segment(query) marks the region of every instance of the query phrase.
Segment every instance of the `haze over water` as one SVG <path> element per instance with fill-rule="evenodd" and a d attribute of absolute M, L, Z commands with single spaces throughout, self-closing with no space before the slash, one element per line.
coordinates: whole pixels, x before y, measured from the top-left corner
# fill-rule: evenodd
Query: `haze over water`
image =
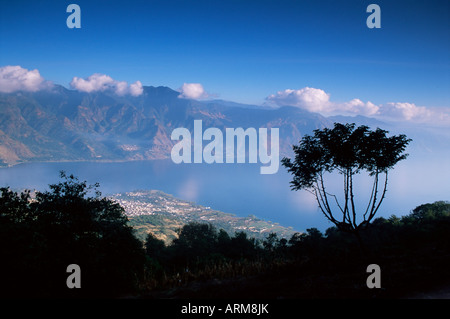
<path fill-rule="evenodd" d="M 87 162 L 35 163 L 21 164 L 13 167 L 0 169 L 0 186 L 8 186 L 16 190 L 26 189 L 48 190 L 48 185 L 59 182 L 59 172 L 62 170 L 92 184 L 99 182 L 102 195 L 139 190 L 157 189 L 179 198 L 218 210 L 242 216 L 255 215 L 260 218 L 291 227 L 298 231 L 304 231 L 308 228 L 315 227 L 323 231 L 332 226 L 318 209 L 314 197 L 305 191 L 291 191 L 289 184 L 291 177 L 282 165 L 276 175 L 260 175 L 260 164 L 175 164 L 168 160 L 142 161 L 111 163 Z M 427 162 L 411 159 L 401 162 L 390 172 L 388 190 L 377 216 L 388 217 L 393 214 L 399 216 L 407 214 L 418 205 L 435 201 L 449 199 L 448 189 L 442 187 L 450 178 L 450 169 L 446 159 L 439 158 L 430 158 Z M 355 179 L 357 202 L 361 209 L 365 209 L 372 183 L 362 174 Z M 337 175 L 330 178 L 329 189 L 340 196 L 342 192 L 341 176 Z"/>

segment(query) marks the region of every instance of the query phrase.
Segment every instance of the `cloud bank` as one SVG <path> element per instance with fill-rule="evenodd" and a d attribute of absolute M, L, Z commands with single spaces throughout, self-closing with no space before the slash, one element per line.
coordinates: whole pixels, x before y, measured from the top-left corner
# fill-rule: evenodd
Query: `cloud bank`
<path fill-rule="evenodd" d="M 119 81 L 115 80 L 109 76 L 104 74 L 95 73 L 85 79 L 77 77 L 73 77 L 70 86 L 76 90 L 89 93 L 94 92 L 101 91 L 101 92 L 109 90 L 113 91 L 117 95 L 121 96 L 129 94 L 133 96 L 140 96 L 143 92 L 143 87 L 141 82 L 137 81 L 129 85 L 124 81 Z"/>
<path fill-rule="evenodd" d="M 209 97 L 209 94 L 207 94 L 202 85 L 203 84 L 197 83 L 184 83 L 182 87 L 179 89 L 180 93 L 179 98 L 194 99 L 204 99 Z"/>
<path fill-rule="evenodd" d="M 34 92 L 50 87 L 52 84 L 44 79 L 40 74 L 37 69 L 33 70 L 29 70 L 21 67 L 22 66 L 5 66 L 0 68 L 0 92 L 9 93 L 19 91 L 25 91 Z"/>
<path fill-rule="evenodd" d="M 330 100 L 330 94 L 320 89 L 306 87 L 298 90 L 287 89 L 271 95 L 266 98 L 267 104 L 278 107 L 283 106 L 294 106 L 312 112 L 320 113 L 326 116 L 333 115 L 349 115 L 351 116 L 360 115 L 387 120 L 402 121 L 436 124 L 450 125 L 450 108 L 431 108 L 423 106 L 418 106 L 413 103 L 401 102 L 393 102 L 377 105 L 369 101 L 365 102 L 355 98 L 347 102 L 334 102 Z"/>
<path fill-rule="evenodd" d="M 325 111 L 330 108 L 329 94 L 324 91 L 320 89 L 307 87 L 297 90 L 287 89 L 283 91 L 280 91 L 267 97 L 267 100 L 278 106 L 288 105 L 291 106 L 295 106 L 307 110 L 311 112 L 320 112 Z"/>
<path fill-rule="evenodd" d="M 377 118 L 384 120 L 402 121 L 438 125 L 450 125 L 450 108 L 433 108 L 406 102 L 390 102 L 378 105 L 369 101 L 365 102 L 356 98 L 346 102 L 335 102 L 330 100 L 330 94 L 321 89 L 308 87 L 298 89 L 287 89 L 268 96 L 265 103 L 274 107 L 286 106 L 294 106 L 312 112 L 320 113 L 326 116 L 333 115 L 360 115 Z M 37 69 L 29 70 L 20 66 L 9 66 L 0 67 L 0 92 L 7 93 L 22 91 L 34 92 L 52 88 L 53 84 L 42 77 Z M 124 81 L 118 81 L 105 74 L 95 73 L 86 78 L 73 77 L 70 86 L 74 89 L 85 92 L 111 91 L 120 96 L 127 95 L 138 96 L 143 93 L 143 84 L 139 81 L 129 84 Z M 205 99 L 213 96 L 205 91 L 201 83 L 184 83 L 179 90 L 179 98 L 192 99 Z"/>

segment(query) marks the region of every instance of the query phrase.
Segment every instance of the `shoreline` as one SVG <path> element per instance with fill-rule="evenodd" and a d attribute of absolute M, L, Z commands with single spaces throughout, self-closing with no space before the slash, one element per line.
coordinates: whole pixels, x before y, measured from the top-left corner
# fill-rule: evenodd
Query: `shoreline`
<path fill-rule="evenodd" d="M 120 163 L 135 162 L 139 162 L 156 161 L 161 160 L 161 161 L 170 159 L 170 156 L 165 158 L 142 159 L 138 159 L 132 160 L 134 159 L 114 160 L 58 160 L 36 161 L 31 161 L 21 162 L 13 164 L 8 164 L 4 166 L 0 166 L 0 169 L 13 168 L 22 165 L 31 164 L 35 164 L 58 163 Z"/>

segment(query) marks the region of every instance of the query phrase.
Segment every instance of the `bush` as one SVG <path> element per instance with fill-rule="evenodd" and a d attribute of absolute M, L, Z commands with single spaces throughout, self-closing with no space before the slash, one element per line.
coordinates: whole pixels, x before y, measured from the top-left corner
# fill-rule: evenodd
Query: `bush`
<path fill-rule="evenodd" d="M 100 193 L 95 188 L 99 185 L 87 186 L 86 182 L 80 182 L 73 176 L 68 176 L 62 172 L 61 177 L 64 181 L 50 186 L 50 191 L 38 192 L 33 199 L 28 190 L 19 194 L 7 188 L 1 188 L 0 207 L 0 249 L 2 262 L 0 272 L 8 275 L 2 285 L 2 294 L 7 297 L 20 296 L 40 297 L 91 296 L 117 295 L 130 292 L 137 287 L 139 277 L 144 272 L 145 256 L 141 243 L 133 236 L 132 228 L 127 225 L 128 221 L 121 206 L 107 199 L 100 197 Z M 69 264 L 78 264 L 81 269 L 82 289 L 69 289 L 66 285 L 66 280 L 69 275 L 65 270 Z M 89 192 L 95 192 L 95 197 L 87 196 Z"/>

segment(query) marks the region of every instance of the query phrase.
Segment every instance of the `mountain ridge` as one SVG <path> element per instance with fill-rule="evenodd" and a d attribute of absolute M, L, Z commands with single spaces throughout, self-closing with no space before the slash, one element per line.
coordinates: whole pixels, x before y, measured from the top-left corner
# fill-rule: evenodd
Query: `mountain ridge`
<path fill-rule="evenodd" d="M 30 161 L 60 161 L 101 160 L 115 161 L 132 160 L 145 160 L 167 158 L 174 143 L 170 138 L 171 131 L 178 127 L 185 127 L 192 131 L 195 119 L 202 119 L 204 127 L 215 127 L 222 129 L 229 127 L 280 127 L 280 154 L 290 151 L 290 144 L 298 142 L 304 132 L 330 125 L 329 121 L 320 115 L 293 108 L 267 109 L 245 108 L 242 104 L 228 105 L 219 102 L 205 103 L 194 100 L 179 98 L 179 93 L 167 87 L 145 87 L 142 96 L 118 96 L 109 92 L 85 93 L 67 89 L 61 86 L 55 86 L 52 90 L 35 92 L 0 93 L 0 162 L 4 167 Z"/>
<path fill-rule="evenodd" d="M 445 150 L 450 141 L 450 136 L 445 130 L 429 128 L 423 126 L 391 123 L 364 116 L 333 116 L 327 117 L 292 106 L 284 106 L 277 108 L 262 107 L 221 100 L 198 101 L 179 97 L 180 93 L 166 86 L 143 86 L 143 95 L 137 96 L 126 95 L 121 96 L 109 91 L 88 93 L 71 90 L 59 85 L 54 85 L 51 89 L 31 92 L 0 93 L 0 166 L 10 166 L 26 162 L 87 161 L 128 161 L 162 159 L 169 158 L 172 147 L 175 143 L 170 137 L 173 129 L 183 126 L 192 132 L 195 120 L 202 120 L 204 128 L 215 127 L 223 131 L 228 127 L 279 128 L 280 142 L 280 157 L 292 155 L 292 145 L 298 143 L 304 134 L 311 134 L 313 130 L 332 126 L 334 122 L 353 122 L 359 125 L 379 126 L 393 133 L 404 133 L 413 138 L 412 146 L 419 149 L 419 154 Z M 435 141 L 440 144 L 432 145 Z"/>

